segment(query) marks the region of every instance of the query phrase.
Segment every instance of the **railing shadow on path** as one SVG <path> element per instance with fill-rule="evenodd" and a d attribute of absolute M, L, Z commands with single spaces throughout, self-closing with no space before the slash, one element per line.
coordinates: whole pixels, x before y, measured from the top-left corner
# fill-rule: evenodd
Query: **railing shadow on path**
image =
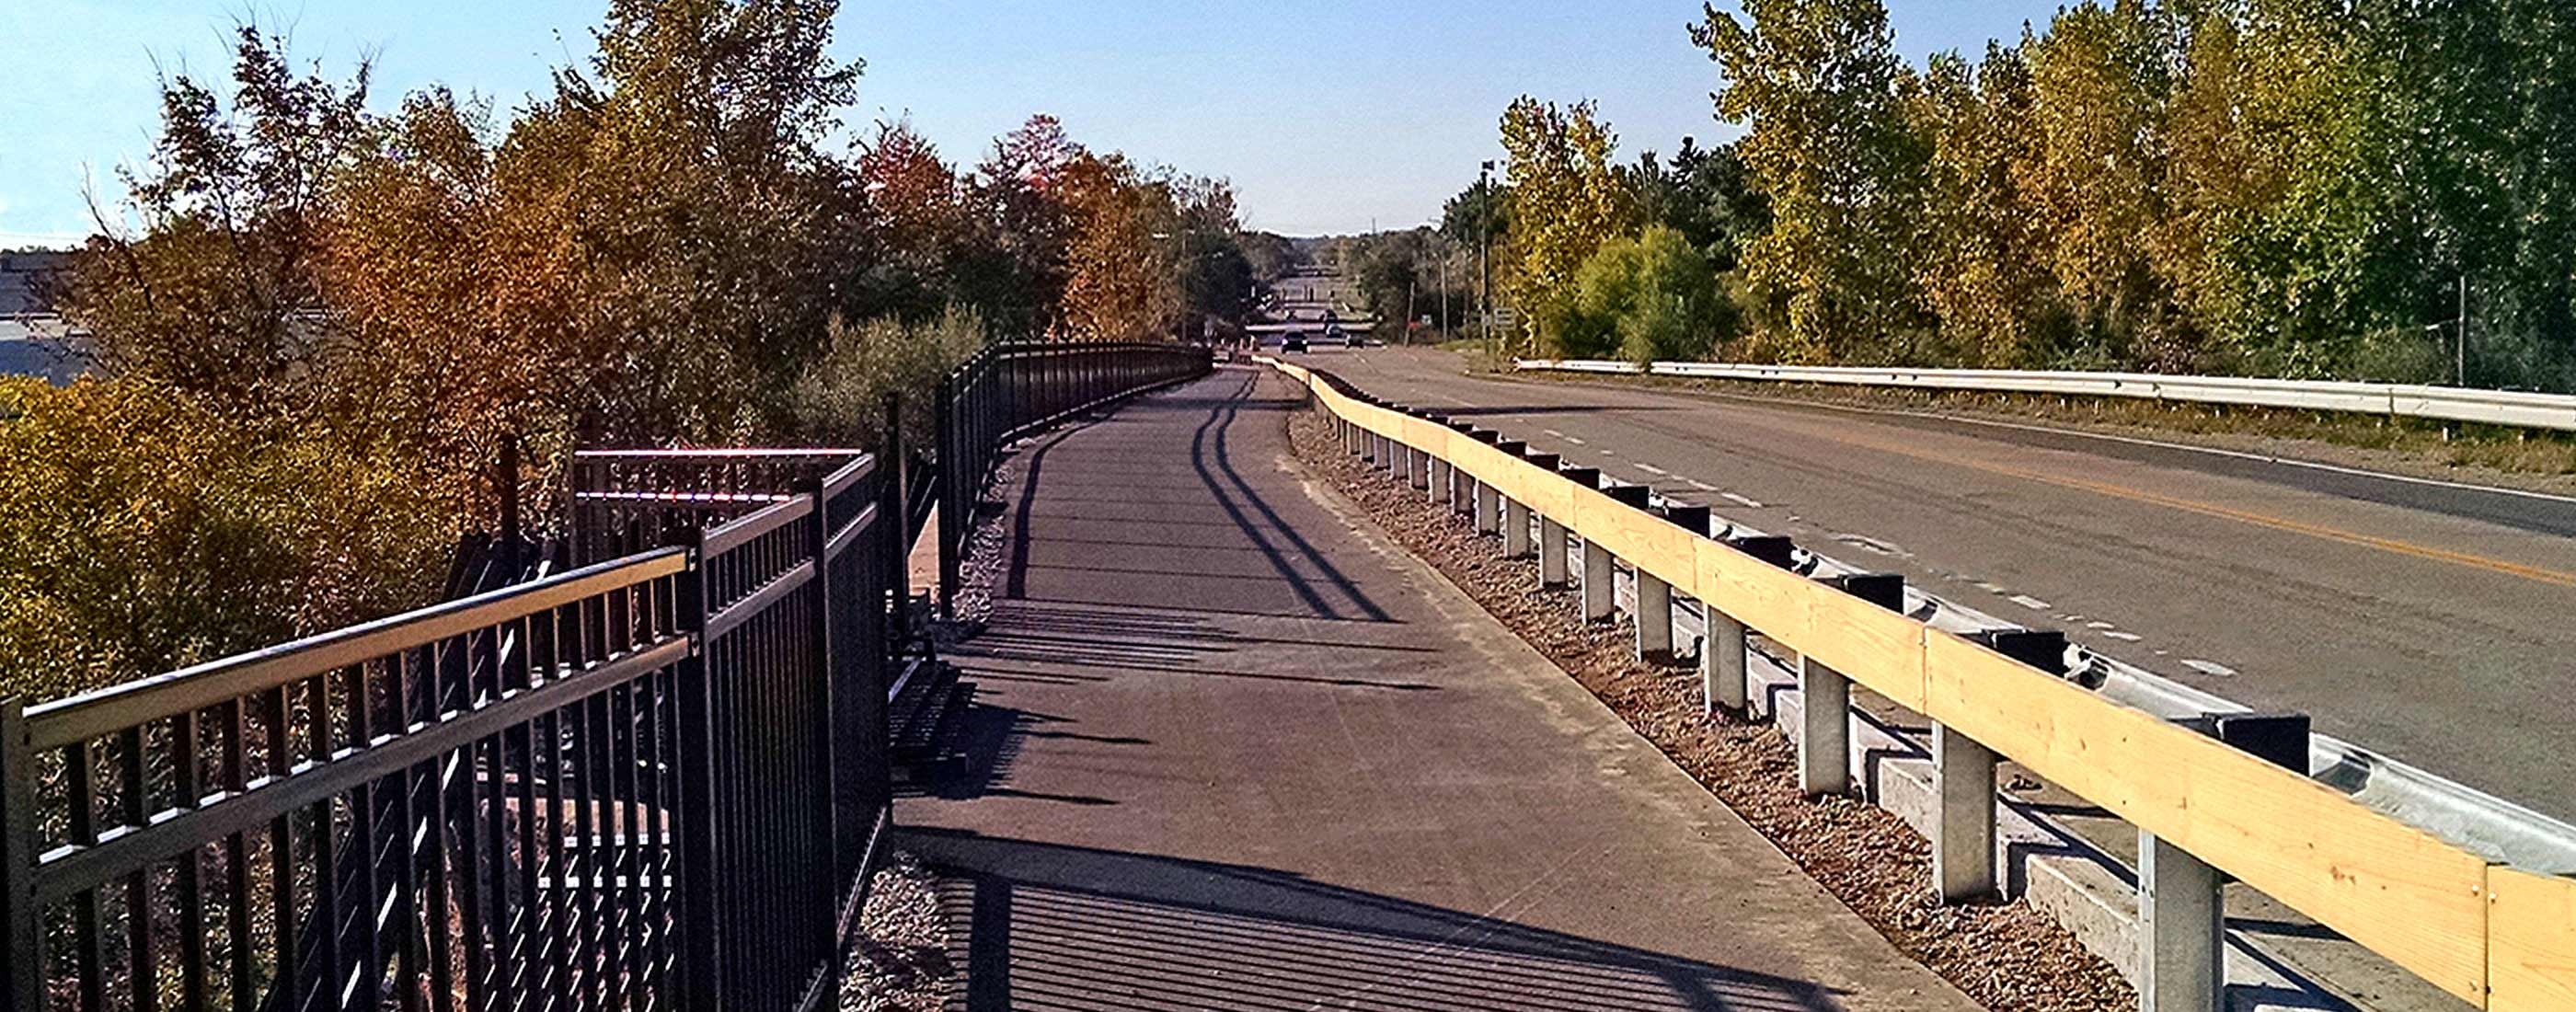
<path fill-rule="evenodd" d="M 1212 504 L 1223 519 L 1204 522 L 1233 528 L 1222 544 L 1197 547 L 1252 551 L 1265 561 L 1274 576 L 1236 578 L 1278 584 L 1297 599 L 1294 607 L 1241 613 L 1390 623 L 1393 619 L 1305 538 L 1236 468 L 1229 432 L 1246 407 L 1267 413 L 1294 408 L 1292 400 L 1252 398 L 1258 373 L 1243 372 L 1240 383 L 1223 396 L 1162 395 L 1124 404 L 1112 418 L 1093 417 L 1092 424 L 1062 428 L 1020 451 L 1016 459 L 1021 473 L 1013 483 L 1009 536 L 998 598 L 1027 598 L 1035 544 L 1062 539 L 1044 530 L 1040 501 L 1114 502 L 1081 494 L 1088 491 L 1114 492 L 1120 487 L 1088 484 L 1102 477 L 1126 485 L 1171 472 L 1124 468 L 1107 474 L 1089 466 L 1091 458 L 1061 479 L 1049 470 L 1049 458 L 1061 451 L 1100 456 L 1100 447 L 1066 449 L 1067 440 L 1084 433 L 1116 439 L 1118 435 L 1094 427 L 1102 423 L 1124 426 L 1171 425 L 1170 415 L 1200 415 L 1189 445 L 1190 466 L 1205 494 L 1174 488 L 1196 502 L 1162 504 L 1151 512 L 1138 505 L 1120 519 L 1150 529 L 1186 522 L 1169 514 Z M 1150 573 L 1103 566 L 1098 574 Z M 1139 446 L 1139 452 L 1152 453 L 1168 448 Z M 1146 544 L 1144 531 L 1129 542 Z M 1070 499 L 1050 495 L 1061 489 Z"/>
<path fill-rule="evenodd" d="M 990 837 L 948 830 L 912 830 L 903 842 L 941 872 L 942 911 L 950 927 L 951 959 L 967 969 L 966 1010 L 978 1012 L 1041 1004 L 1061 1008 L 1520 1008 L 1599 1012 L 1614 1010 L 1725 1010 L 1729 1012 L 1829 1012 L 1840 1007 L 1831 991 L 1812 982 L 1755 972 L 1509 923 L 1509 910 L 1475 914 L 1322 883 L 1280 870 Z"/>

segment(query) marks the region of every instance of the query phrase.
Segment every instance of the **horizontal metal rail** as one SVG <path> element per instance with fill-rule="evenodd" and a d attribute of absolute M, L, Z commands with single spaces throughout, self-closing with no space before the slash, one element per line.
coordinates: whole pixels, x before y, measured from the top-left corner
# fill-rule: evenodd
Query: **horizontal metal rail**
<path fill-rule="evenodd" d="M 1651 375 L 1732 380 L 2125 398 L 2353 413 L 2576 432 L 2576 395 L 2403 384 L 2104 372 L 1796 366 L 1658 361 L 1645 368 L 1625 361 L 1524 359 L 1515 364 L 1519 370 Z"/>
<path fill-rule="evenodd" d="M 1329 376 L 1273 360 L 1271 365 L 1306 384 L 1355 449 L 1434 491 L 1445 471 L 1452 496 L 1472 491 L 1480 530 L 1494 530 L 1496 502 L 1584 540 L 1587 564 L 1625 561 L 1638 576 L 1640 602 L 1688 597 L 1739 632 L 1756 632 L 1798 655 L 1801 684 L 1811 689 L 1809 711 L 1849 720 L 1836 701 L 1856 683 L 1934 721 L 1943 734 L 2009 758 L 2133 824 L 2163 854 L 2228 873 L 2479 1007 L 2515 1011 L 2576 1007 L 2576 879 L 2553 875 L 2566 827 L 2534 817 L 2524 833 L 2463 838 L 2462 823 L 2523 819 L 2515 807 L 2381 760 L 2342 742 L 2310 740 L 2304 768 L 2292 771 L 2170 720 L 2177 709 L 2230 710 L 2233 705 L 2089 654 L 2026 658 L 1975 636 L 2011 626 L 1918 593 L 1885 594 L 1891 584 L 1775 540 L 1760 549 L 1702 507 L 1656 502 L 1643 487 L 1601 487 L 1596 470 L 1559 468 L 1554 458 L 1470 425 L 1371 400 Z M 1810 717 L 1801 749 L 1801 778 L 1841 773 L 1843 724 Z M 1641 653 L 1653 625 L 1670 651 L 1670 620 L 1639 615 Z M 1586 583 L 1586 617 L 1611 606 Z M 1990 814 L 1994 798 L 1990 760 L 1981 790 Z M 2215 932 L 2213 899 L 2202 905 L 2204 931 Z M 2151 965 L 2168 955 L 2161 936 L 2152 949 Z M 2345 772 L 2368 765 L 2357 791 Z M 2141 876 L 2143 902 L 2159 875 Z M 2538 867 L 2495 863 L 2529 857 Z"/>

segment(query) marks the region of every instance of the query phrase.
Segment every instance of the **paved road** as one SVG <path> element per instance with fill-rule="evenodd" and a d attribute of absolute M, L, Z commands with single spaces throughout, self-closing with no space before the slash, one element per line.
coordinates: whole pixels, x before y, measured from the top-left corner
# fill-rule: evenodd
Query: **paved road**
<path fill-rule="evenodd" d="M 1296 473 L 1283 439 L 1292 388 L 1267 370 L 1234 368 L 1035 444 L 1014 458 L 991 626 L 949 654 L 983 690 L 968 727 L 976 763 L 897 805 L 905 846 L 959 875 L 944 906 L 967 937 L 968 1009 L 1480 1009 L 1972 1012 L 1972 1001 L 1898 952 L 1572 680 L 1420 562 L 1371 536 L 1371 527 Z"/>
<path fill-rule="evenodd" d="M 2086 646 L 2256 707 L 2309 711 L 2320 729 L 2552 814 L 2576 820 L 2576 721 L 2566 716 L 2576 681 L 2576 501 L 2474 491 L 2072 435 L 1749 399 L 1717 399 L 1599 383 L 1578 384 L 1463 376 L 1457 356 L 1423 349 L 1325 350 L 1303 357 L 1388 400 L 1467 415 L 1531 444 L 1807 544 L 1849 562 L 1903 573 L 1920 586 L 2011 620 L 2063 629 Z"/>

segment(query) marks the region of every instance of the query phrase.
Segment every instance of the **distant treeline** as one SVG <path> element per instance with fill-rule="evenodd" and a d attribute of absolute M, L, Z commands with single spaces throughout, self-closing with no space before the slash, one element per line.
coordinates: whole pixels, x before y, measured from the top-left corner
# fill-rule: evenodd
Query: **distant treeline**
<path fill-rule="evenodd" d="M 1744 0 L 1739 14 L 1709 9 L 1691 34 L 1717 64 L 1716 115 L 1748 131 L 1732 144 L 1625 162 L 1588 102 L 1561 108 L 1524 98 L 1504 114 L 1505 175 L 1491 214 L 1501 301 L 1519 309 L 1530 346 L 1556 354 L 2174 371 L 2449 382 L 2463 335 L 2470 384 L 2576 390 L 2576 8 L 2532 0 L 2122 0 L 2080 3 L 1979 54 L 1940 53 L 1918 68 L 1900 58 L 1879 0 Z M 1491 195 L 1471 190 L 1455 199 L 1439 233 L 1396 237 L 1436 257 L 1474 249 Z"/>

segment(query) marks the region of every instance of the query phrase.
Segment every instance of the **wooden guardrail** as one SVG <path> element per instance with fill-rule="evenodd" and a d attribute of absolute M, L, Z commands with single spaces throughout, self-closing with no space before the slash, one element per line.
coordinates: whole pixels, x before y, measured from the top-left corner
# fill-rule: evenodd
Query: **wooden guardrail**
<path fill-rule="evenodd" d="M 1305 368 L 1272 361 L 1277 370 L 1308 387 L 1318 408 L 1368 434 L 1431 456 L 1721 614 L 2004 756 L 2483 1009 L 2511 1012 L 2576 1009 L 2576 880 L 2497 866 L 2435 835 L 2364 806 L 2316 781 L 2176 724 L 2115 703 L 2035 667 L 1759 559 L 1433 420 L 1372 404 Z"/>

